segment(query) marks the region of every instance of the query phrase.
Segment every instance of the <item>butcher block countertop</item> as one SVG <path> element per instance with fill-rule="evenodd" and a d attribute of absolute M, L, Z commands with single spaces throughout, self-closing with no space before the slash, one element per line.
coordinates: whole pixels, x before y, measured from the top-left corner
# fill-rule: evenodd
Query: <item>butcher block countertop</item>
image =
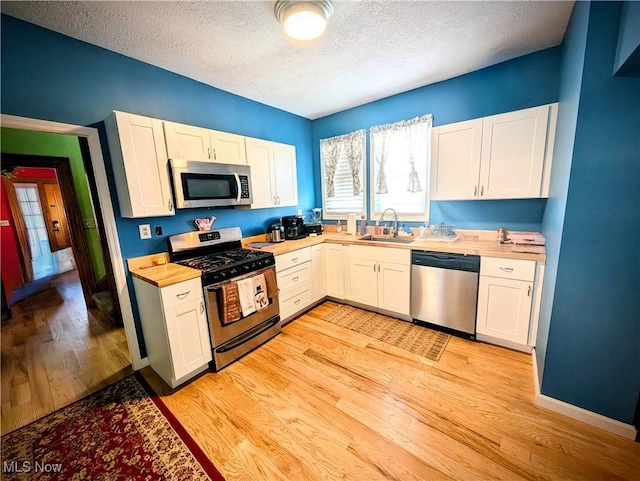
<path fill-rule="evenodd" d="M 543 263 L 546 259 L 545 246 L 529 246 L 506 244 L 501 244 L 497 241 L 495 231 L 458 231 L 458 240 L 454 242 L 436 241 L 416 238 L 412 243 L 399 243 L 361 240 L 359 235 L 340 234 L 330 231 L 326 231 L 322 235 L 295 240 L 288 240 L 259 249 L 278 255 L 321 243 L 336 243 L 354 245 L 364 245 L 404 249 L 467 254 L 483 256 L 539 261 Z M 243 248 L 253 248 L 250 243 L 268 242 L 267 234 L 263 234 L 243 239 Z"/>
<path fill-rule="evenodd" d="M 321 235 L 307 237 L 297 240 L 287 240 L 283 242 L 271 244 L 260 249 L 278 255 L 325 242 L 352 245 L 363 245 L 415 250 L 456 253 L 493 257 L 530 260 L 544 262 L 546 258 L 545 248 L 541 246 L 526 246 L 507 244 L 501 244 L 496 240 L 494 231 L 458 231 L 458 240 L 454 242 L 433 241 L 417 238 L 411 243 L 399 243 L 361 240 L 359 235 L 340 234 L 329 229 Z M 160 288 L 188 280 L 200 277 L 201 271 L 169 262 L 167 253 L 161 253 L 129 259 L 127 261 L 131 274 Z M 242 239 L 243 247 L 252 249 L 251 243 L 268 243 L 268 237 L 266 233 Z"/>
<path fill-rule="evenodd" d="M 150 283 L 160 288 L 165 287 L 188 280 L 201 277 L 201 271 L 174 263 L 168 263 L 168 253 L 162 253 L 128 259 L 127 261 L 130 272 L 133 276 Z"/>

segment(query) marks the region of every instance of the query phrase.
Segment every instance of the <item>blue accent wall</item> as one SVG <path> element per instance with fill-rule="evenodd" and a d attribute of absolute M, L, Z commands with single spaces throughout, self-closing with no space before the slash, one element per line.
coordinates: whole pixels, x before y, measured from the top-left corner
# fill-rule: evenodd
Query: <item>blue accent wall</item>
<path fill-rule="evenodd" d="M 583 74 L 589 12 L 589 4 L 585 2 L 577 2 L 574 7 L 562 46 L 561 67 L 559 82 L 559 98 L 558 115 L 549 196 L 544 213 L 541 231 L 545 237 L 546 258 L 544 283 L 536 346 L 536 359 L 539 375 L 543 377 L 546 352 L 561 244 L 574 144 Z"/>
<path fill-rule="evenodd" d="M 98 128 L 114 206 L 121 250 L 124 259 L 168 250 L 166 236 L 193 230 L 193 219 L 213 215 L 217 217 L 215 227 L 240 226 L 244 236 L 266 232 L 269 225 L 284 215 L 296 214 L 297 207 L 252 210 L 214 209 L 189 209 L 178 211 L 175 216 L 138 219 L 123 219 L 120 215 L 103 121 L 113 110 L 117 110 L 296 145 L 299 206 L 305 214 L 316 205 L 311 157 L 311 121 L 307 119 L 246 99 L 118 54 L 39 27 L 3 14 L 1 20 L 2 69 L 1 88 L 1 113 Z M 164 236 L 140 241 L 137 225 L 145 223 L 162 226 Z M 130 274 L 128 280 L 138 330 L 141 334 Z M 147 355 L 141 344 L 142 356 Z"/>
<path fill-rule="evenodd" d="M 620 27 L 614 69 L 618 74 L 627 75 L 640 76 L 640 2 L 637 1 L 623 2 L 620 23 Z"/>
<path fill-rule="evenodd" d="M 442 125 L 550 103 L 557 101 L 557 86 L 560 61 L 560 47 L 554 47 L 448 80 L 416 89 L 319 119 L 313 122 L 313 159 L 315 179 L 316 203 L 321 206 L 321 179 L 319 153 L 319 140 L 373 126 L 412 118 L 432 112 L 435 126 Z M 546 199 L 529 199 L 525 200 L 432 201 L 430 205 L 430 223 L 447 222 L 461 228 L 476 229 L 494 229 L 503 226 L 511 230 L 540 230 Z M 367 186 L 369 182 L 369 173 L 367 169 Z"/>
<path fill-rule="evenodd" d="M 577 6 L 577 14 L 570 33 L 582 37 L 584 28 L 587 32 L 582 81 L 579 91 L 579 105 L 556 278 L 544 363 L 542 393 L 552 397 L 626 423 L 631 423 L 640 391 L 640 253 L 638 249 L 640 238 L 640 79 L 613 76 L 621 8 L 620 2 L 594 2 Z M 580 59 L 570 59 L 562 66 L 568 68 Z M 574 55 L 581 56 L 581 47 L 576 45 Z M 581 11 L 589 8 L 588 16 Z"/>

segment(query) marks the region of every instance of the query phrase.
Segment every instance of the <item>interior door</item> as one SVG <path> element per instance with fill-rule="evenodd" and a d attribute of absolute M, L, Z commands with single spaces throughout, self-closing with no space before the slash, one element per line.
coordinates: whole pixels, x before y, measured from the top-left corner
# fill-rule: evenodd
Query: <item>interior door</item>
<path fill-rule="evenodd" d="M 41 203 L 46 206 L 43 210 L 47 213 L 47 227 L 52 253 L 72 246 L 71 236 L 60 188 L 58 184 L 47 183 L 43 184 L 44 198 Z"/>

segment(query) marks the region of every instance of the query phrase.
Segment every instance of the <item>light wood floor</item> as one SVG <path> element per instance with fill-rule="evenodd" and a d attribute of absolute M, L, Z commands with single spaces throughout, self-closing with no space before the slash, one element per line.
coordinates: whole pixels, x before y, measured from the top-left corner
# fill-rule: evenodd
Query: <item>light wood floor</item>
<path fill-rule="evenodd" d="M 1 429 L 4 434 L 84 397 L 132 373 L 124 329 L 113 326 L 101 311 L 94 308 L 88 311 L 85 304 L 76 270 L 61 275 L 56 278 L 55 286 L 12 305 L 12 318 L 1 322 Z"/>
<path fill-rule="evenodd" d="M 208 373 L 162 399 L 229 481 L 238 480 L 474 480 L 516 480 L 520 479 L 565 480 L 639 480 L 640 470 L 640 445 L 533 405 L 531 356 L 493 346 L 452 338 L 439 362 L 433 362 L 320 320 L 336 304 L 325 303 L 285 327 L 282 334 L 219 373 Z M 146 368 L 145 376 L 158 390 L 162 381 Z"/>

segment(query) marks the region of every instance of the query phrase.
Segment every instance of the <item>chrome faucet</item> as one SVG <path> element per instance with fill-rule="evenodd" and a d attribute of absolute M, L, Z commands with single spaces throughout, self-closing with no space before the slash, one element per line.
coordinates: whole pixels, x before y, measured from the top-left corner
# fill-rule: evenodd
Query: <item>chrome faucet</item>
<path fill-rule="evenodd" d="M 383 211 L 383 212 L 378 222 L 380 224 L 382 224 L 384 216 L 385 215 L 387 211 L 389 211 L 393 212 L 394 216 L 393 237 L 397 237 L 398 235 L 398 216 L 396 211 L 392 208 L 388 208 Z"/>

